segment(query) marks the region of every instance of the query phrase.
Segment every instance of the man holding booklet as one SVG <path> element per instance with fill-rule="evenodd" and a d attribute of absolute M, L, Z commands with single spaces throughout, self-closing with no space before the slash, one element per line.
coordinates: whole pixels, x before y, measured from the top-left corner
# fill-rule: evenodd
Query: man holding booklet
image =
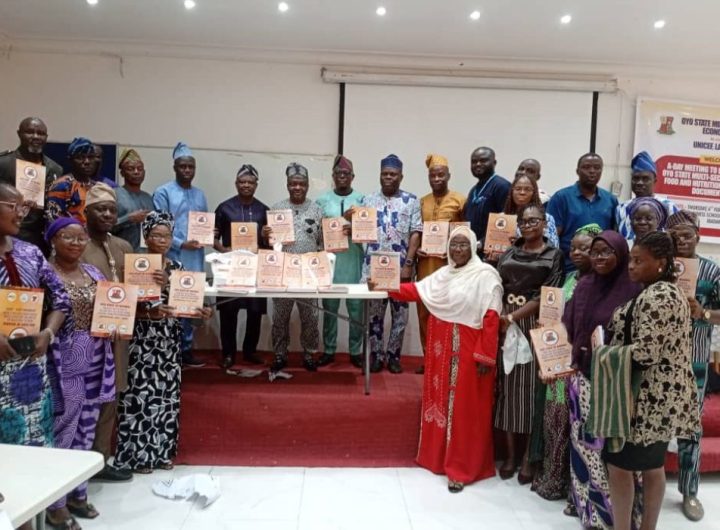
<path fill-rule="evenodd" d="M 261 247 L 266 248 L 260 238 L 260 231 L 267 223 L 267 206 L 255 198 L 259 175 L 255 167 L 249 164 L 243 164 L 238 171 L 234 182 L 238 194 L 221 203 L 215 211 L 215 227 L 216 231 L 214 247 L 219 253 L 242 249 L 255 252 Z M 221 340 L 223 355 L 222 366 L 227 369 L 234 365 L 237 348 L 237 335 L 238 313 L 241 309 L 245 309 L 247 313 L 245 332 L 243 343 L 243 361 L 253 364 L 263 364 L 262 359 L 257 354 L 257 347 L 260 336 L 262 317 L 267 311 L 267 300 L 263 298 L 236 298 L 219 306 Z"/>
<path fill-rule="evenodd" d="M 173 151 L 175 179 L 157 188 L 154 193 L 153 198 L 155 210 L 170 212 L 174 216 L 175 222 L 172 244 L 167 257 L 181 262 L 186 270 L 200 272 L 205 271 L 203 244 L 196 240 L 189 240 L 189 218 L 191 212 L 208 212 L 206 196 L 202 190 L 192 185 L 196 171 L 196 162 L 191 150 L 185 143 L 179 142 Z M 202 367 L 205 363 L 195 358 L 192 354 L 193 330 L 189 319 L 182 319 L 183 331 L 183 342 L 182 349 L 183 365 L 193 367 Z"/>
<path fill-rule="evenodd" d="M 290 163 L 286 169 L 287 185 L 289 198 L 274 204 L 268 214 L 268 218 L 273 217 L 273 212 L 282 211 L 281 220 L 288 223 L 287 214 L 292 216 L 292 238 L 287 231 L 281 238 L 270 225 L 263 226 L 262 235 L 266 241 L 282 247 L 282 251 L 291 254 L 302 254 L 308 252 L 316 252 L 322 249 L 322 212 L 319 206 L 307 198 L 309 186 L 309 177 L 307 168 L 297 163 Z M 297 300 L 291 298 L 273 299 L 273 312 L 272 333 L 275 358 L 270 368 L 270 372 L 278 372 L 287 366 L 287 356 L 290 339 L 289 334 L 289 326 L 292 310 Z M 309 371 L 316 371 L 318 367 L 312 355 L 318 351 L 319 343 L 318 316 L 316 310 L 301 303 L 297 303 L 301 321 L 301 343 L 304 351 L 303 366 Z"/>
<path fill-rule="evenodd" d="M 354 176 L 352 161 L 339 154 L 334 160 L 332 176 L 335 187 L 316 200 L 323 213 L 323 224 L 335 218 L 339 227 L 346 227 L 343 215 L 353 207 L 361 204 L 364 195 L 352 188 Z M 359 283 L 362 272 L 363 250 L 361 243 L 347 242 L 346 230 L 342 230 L 347 247 L 344 251 L 332 250 L 328 248 L 329 230 L 323 230 L 326 250 L 335 254 L 336 260 L 333 278 L 333 283 L 344 284 L 352 284 Z M 337 345 L 337 316 L 326 311 L 337 313 L 340 306 L 340 299 L 323 299 L 322 303 L 325 311 L 323 318 L 323 331 L 324 353 L 317 362 L 320 367 L 333 363 Z M 349 349 L 351 363 L 358 368 L 362 367 L 361 353 L 362 349 L 363 331 L 361 326 L 351 325 L 349 331 Z M 348 316 L 358 322 L 362 320 L 362 301 L 354 299 L 345 299 Z"/>
<path fill-rule="evenodd" d="M 429 154 L 426 158 L 426 164 L 431 192 L 420 199 L 421 212 L 423 224 L 423 232 L 422 245 L 418 250 L 417 281 L 421 280 L 448 263 L 445 250 L 449 233 L 451 232 L 450 223 L 462 222 L 466 197 L 449 189 L 448 184 L 451 176 L 449 171 L 447 159 L 441 155 Z M 420 335 L 420 340 L 424 353 L 426 342 L 426 336 L 429 313 L 421 301 L 416 304 L 418 316 Z M 435 230 L 442 233 L 442 237 L 432 236 Z M 422 373 L 424 368 L 420 367 L 417 373 Z"/>

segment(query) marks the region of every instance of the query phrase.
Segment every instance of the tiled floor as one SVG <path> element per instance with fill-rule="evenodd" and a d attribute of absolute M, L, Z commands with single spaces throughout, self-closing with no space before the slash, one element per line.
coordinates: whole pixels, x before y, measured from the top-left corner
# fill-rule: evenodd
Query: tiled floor
<path fill-rule="evenodd" d="M 271 468 L 181 466 L 170 472 L 158 471 L 151 475 L 137 475 L 131 484 L 90 484 L 90 499 L 102 514 L 97 520 L 80 522 L 86 530 L 102 529 L 203 530 L 214 529 L 292 530 L 360 529 L 375 530 L 444 530 L 448 529 L 541 530 L 579 529 L 578 520 L 564 516 L 561 512 L 565 502 L 547 502 L 514 480 L 504 481 L 494 478 L 472 485 L 459 494 L 450 494 L 446 488 L 446 479 L 419 468 L 358 469 L 354 468 Z M 659 527 L 663 530 L 720 530 L 720 475 L 703 477 L 700 494 L 706 509 L 706 518 L 699 523 L 689 523 L 679 510 L 680 497 L 674 479 L 669 480 Z M 208 473 L 220 478 L 222 495 L 214 504 L 203 510 L 200 504 L 187 501 L 173 501 L 155 496 L 150 489 L 153 481 L 169 478 L 174 473 L 177 477 L 195 473 Z"/>

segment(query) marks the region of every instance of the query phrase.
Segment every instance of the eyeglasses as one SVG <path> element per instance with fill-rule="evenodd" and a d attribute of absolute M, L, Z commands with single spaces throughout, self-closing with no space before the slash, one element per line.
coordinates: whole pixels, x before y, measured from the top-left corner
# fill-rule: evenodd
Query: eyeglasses
<path fill-rule="evenodd" d="M 154 234 L 149 234 L 147 238 L 145 239 L 148 239 L 156 241 L 165 241 L 172 240 L 172 235 Z"/>
<path fill-rule="evenodd" d="M 13 209 L 15 213 L 19 214 L 20 216 L 24 217 L 28 214 L 30 210 L 30 206 L 25 204 L 18 203 L 7 201 L 0 201 L 0 203 L 9 207 Z"/>
<path fill-rule="evenodd" d="M 530 218 L 528 219 L 519 219 L 517 223 L 518 227 L 522 228 L 523 227 L 527 227 L 534 228 L 538 226 L 545 219 L 539 218 Z"/>
<path fill-rule="evenodd" d="M 608 258 L 616 253 L 615 252 L 612 248 L 607 248 L 599 251 L 591 251 L 589 254 L 590 257 L 594 259 L 601 258 Z"/>
<path fill-rule="evenodd" d="M 449 246 L 450 249 L 459 250 L 466 250 L 471 248 L 471 245 L 468 243 L 450 243 Z"/>
<path fill-rule="evenodd" d="M 73 236 L 66 234 L 60 234 L 59 237 L 62 241 L 68 244 L 74 243 L 83 244 L 87 244 L 89 240 L 89 237 L 84 235 Z"/>

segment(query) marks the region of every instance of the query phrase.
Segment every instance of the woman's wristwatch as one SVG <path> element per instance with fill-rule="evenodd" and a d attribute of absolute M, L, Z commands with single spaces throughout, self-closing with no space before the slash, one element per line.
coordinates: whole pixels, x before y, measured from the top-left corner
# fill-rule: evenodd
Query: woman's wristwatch
<path fill-rule="evenodd" d="M 706 309 L 704 309 L 702 315 L 702 316 L 704 320 L 709 322 L 711 317 L 711 313 L 710 310 Z"/>
<path fill-rule="evenodd" d="M 406 258 L 404 262 L 404 266 L 413 266 L 415 262 L 415 260 L 410 258 Z"/>

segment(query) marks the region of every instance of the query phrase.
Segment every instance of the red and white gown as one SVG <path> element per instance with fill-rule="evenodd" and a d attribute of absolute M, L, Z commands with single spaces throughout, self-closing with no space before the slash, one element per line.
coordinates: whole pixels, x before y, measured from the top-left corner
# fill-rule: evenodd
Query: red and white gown
<path fill-rule="evenodd" d="M 444 474 L 451 480 L 467 484 L 495 475 L 493 436 L 493 408 L 499 327 L 499 314 L 489 309 L 484 316 L 482 329 L 478 329 L 441 320 L 430 314 L 428 321 L 420 437 L 417 458 L 417 463 L 435 473 Z M 419 292 L 414 283 L 403 283 L 399 292 L 389 293 L 394 299 L 408 302 L 420 302 Z M 479 375 L 477 368 L 478 362 L 490 368 L 486 374 Z"/>

